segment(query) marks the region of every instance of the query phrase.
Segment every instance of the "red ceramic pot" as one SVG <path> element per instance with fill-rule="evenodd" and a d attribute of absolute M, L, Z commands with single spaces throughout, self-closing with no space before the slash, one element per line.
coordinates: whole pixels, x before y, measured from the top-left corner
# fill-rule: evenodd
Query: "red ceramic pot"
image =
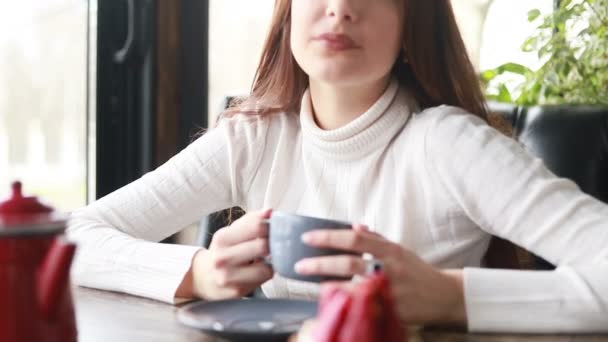
<path fill-rule="evenodd" d="M 69 342 L 78 340 L 69 277 L 69 272 L 76 245 L 65 240 L 62 236 L 66 226 L 67 217 L 42 204 L 34 197 L 23 197 L 21 190 L 21 183 L 17 182 L 12 185 L 12 196 L 6 201 L 0 203 L 0 342 L 45 341 L 54 342 L 65 341 Z"/>

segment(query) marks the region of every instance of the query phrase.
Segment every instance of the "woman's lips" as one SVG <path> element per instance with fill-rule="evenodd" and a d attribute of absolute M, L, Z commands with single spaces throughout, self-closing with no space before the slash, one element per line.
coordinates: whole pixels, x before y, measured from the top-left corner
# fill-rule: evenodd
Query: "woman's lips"
<path fill-rule="evenodd" d="M 329 33 L 325 33 L 314 38 L 314 40 L 319 42 L 327 48 L 331 50 L 338 51 L 342 51 L 355 49 L 360 47 L 354 42 L 354 40 L 347 35 L 343 34 Z"/>

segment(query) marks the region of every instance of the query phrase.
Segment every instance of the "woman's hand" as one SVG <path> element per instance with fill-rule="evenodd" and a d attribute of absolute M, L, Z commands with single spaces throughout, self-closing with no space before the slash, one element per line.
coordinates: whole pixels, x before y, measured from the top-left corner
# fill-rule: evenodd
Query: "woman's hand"
<path fill-rule="evenodd" d="M 191 270 L 178 290 L 176 295 L 179 297 L 190 290 L 192 295 L 203 299 L 214 300 L 240 297 L 249 293 L 273 276 L 273 271 L 262 259 L 269 254 L 268 239 L 268 227 L 265 221 L 271 214 L 271 209 L 246 214 L 231 225 L 216 232 L 210 245 L 209 249 L 197 252 L 193 259 Z M 191 289 L 187 289 L 189 281 Z"/>
<path fill-rule="evenodd" d="M 409 324 L 437 324 L 466 325 L 466 314 L 461 273 L 457 271 L 441 271 L 426 263 L 409 250 L 387 240 L 378 234 L 370 232 L 364 225 L 354 225 L 352 230 L 322 230 L 308 233 L 303 236 L 303 241 L 312 246 L 339 249 L 359 253 L 369 253 L 383 262 L 383 268 L 390 280 L 393 296 L 398 314 L 402 321 Z M 305 259 L 296 264 L 296 271 L 301 274 L 312 275 L 349 276 L 366 274 L 367 262 L 358 256 L 346 255 L 334 256 Z M 347 282 L 344 286 L 350 286 Z"/>

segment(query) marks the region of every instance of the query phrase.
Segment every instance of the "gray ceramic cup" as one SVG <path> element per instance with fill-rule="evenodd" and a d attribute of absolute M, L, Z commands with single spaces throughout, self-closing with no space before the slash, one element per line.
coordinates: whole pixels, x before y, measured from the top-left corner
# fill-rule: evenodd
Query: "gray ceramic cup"
<path fill-rule="evenodd" d="M 269 240 L 270 262 L 275 272 L 284 277 L 297 280 L 312 282 L 320 282 L 330 280 L 345 280 L 351 278 L 345 278 L 322 276 L 312 276 L 302 275 L 295 272 L 294 265 L 302 259 L 315 257 L 336 255 L 353 254 L 345 251 L 332 249 L 327 249 L 312 247 L 303 243 L 301 239 L 302 234 L 309 231 L 328 229 L 352 229 L 352 224 L 345 222 L 304 216 L 275 211 L 267 222 L 269 226 Z"/>

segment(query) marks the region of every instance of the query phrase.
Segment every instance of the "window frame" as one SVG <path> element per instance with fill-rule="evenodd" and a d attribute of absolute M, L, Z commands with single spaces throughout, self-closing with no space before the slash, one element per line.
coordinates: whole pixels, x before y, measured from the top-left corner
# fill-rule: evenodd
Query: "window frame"
<path fill-rule="evenodd" d="M 97 23 L 96 137 L 95 198 L 100 198 L 140 177 L 164 162 L 189 144 L 194 133 L 207 126 L 208 58 L 208 21 L 209 0 L 105 0 L 98 2 Z M 132 39 L 128 38 L 131 30 Z"/>

